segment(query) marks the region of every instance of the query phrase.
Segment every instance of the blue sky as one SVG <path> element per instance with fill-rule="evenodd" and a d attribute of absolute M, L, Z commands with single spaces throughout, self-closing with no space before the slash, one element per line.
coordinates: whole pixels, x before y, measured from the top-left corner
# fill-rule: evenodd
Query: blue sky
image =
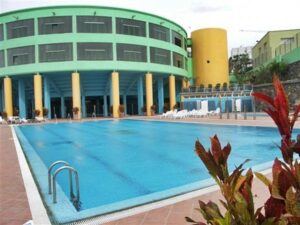
<path fill-rule="evenodd" d="M 19 9 L 30 7 L 34 7 L 52 5 L 67 5 L 72 4 L 101 5 L 135 9 L 160 15 L 176 22 L 183 26 L 189 33 L 193 30 L 209 27 L 218 27 L 225 28 L 228 32 L 228 36 L 229 50 L 234 47 L 242 46 L 253 45 L 269 30 L 288 29 L 293 29 L 300 28 L 300 0 L 208 0 L 118 0 L 0 0 L 0 12 L 4 12 Z"/>

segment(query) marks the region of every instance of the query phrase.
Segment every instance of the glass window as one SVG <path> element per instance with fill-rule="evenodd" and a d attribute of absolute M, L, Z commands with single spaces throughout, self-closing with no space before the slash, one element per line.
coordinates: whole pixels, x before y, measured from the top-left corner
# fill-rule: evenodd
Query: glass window
<path fill-rule="evenodd" d="M 78 60 L 113 60 L 112 45 L 112 43 L 77 43 Z"/>
<path fill-rule="evenodd" d="M 80 33 L 112 33 L 112 19 L 111 17 L 95 16 L 77 16 L 77 32 Z"/>
<path fill-rule="evenodd" d="M 0 53 L 0 68 L 5 66 L 5 59 L 4 54 L 4 50 L 1 50 Z"/>
<path fill-rule="evenodd" d="M 180 68 L 184 68 L 184 61 L 183 61 L 184 59 L 182 55 L 175 52 L 173 52 L 173 66 Z"/>
<path fill-rule="evenodd" d="M 149 34 L 150 38 L 152 38 L 165 41 L 168 42 L 170 41 L 170 30 L 167 28 L 156 24 L 150 23 L 149 26 Z"/>
<path fill-rule="evenodd" d="M 118 18 L 116 18 L 116 31 L 118 34 L 122 34 L 138 36 L 146 36 L 146 29 L 145 24 L 147 24 L 143 21 L 136 20 L 132 19 Z"/>
<path fill-rule="evenodd" d="M 150 47 L 150 59 L 151 63 L 156 63 L 161 64 L 170 65 L 170 51 L 164 49 L 158 48 Z"/>
<path fill-rule="evenodd" d="M 12 22 L 7 23 L 6 25 L 7 35 L 7 39 L 20 38 L 20 37 L 33 36 L 34 34 L 34 19 L 29 19 L 25 20 L 20 20 Z"/>
<path fill-rule="evenodd" d="M 39 34 L 48 34 L 67 33 L 71 33 L 72 31 L 72 17 L 70 16 L 54 16 L 52 17 L 48 17 L 38 18 Z"/>
<path fill-rule="evenodd" d="M 68 61 L 72 61 L 73 59 L 73 54 L 72 43 L 57 43 L 53 44 L 49 44 L 39 45 L 39 62 L 51 62 Z"/>
<path fill-rule="evenodd" d="M 122 61 L 128 61 L 143 62 L 147 62 L 147 50 L 146 46 L 137 45 L 127 44 L 117 44 L 117 60 Z"/>
<path fill-rule="evenodd" d="M 0 24 L 0 41 L 4 40 L 3 26 L 3 24 Z"/>
<path fill-rule="evenodd" d="M 34 63 L 35 61 L 35 47 L 33 46 L 28 46 L 24 47 L 12 48 L 7 50 L 8 60 L 8 66 L 10 66 L 26 64 Z"/>
<path fill-rule="evenodd" d="M 175 31 L 172 31 L 172 43 L 180 47 L 184 47 L 184 39 L 182 35 Z"/>

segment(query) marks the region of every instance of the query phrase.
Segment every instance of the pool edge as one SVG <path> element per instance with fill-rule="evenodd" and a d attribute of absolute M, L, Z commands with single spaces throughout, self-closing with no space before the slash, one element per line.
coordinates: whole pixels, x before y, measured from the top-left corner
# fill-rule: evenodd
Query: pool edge
<path fill-rule="evenodd" d="M 25 189 L 33 221 L 36 224 L 50 225 L 52 224 L 48 216 L 47 211 L 43 203 L 43 201 L 41 197 L 28 164 L 20 143 L 15 131 L 14 126 L 10 126 L 16 151 L 17 153 L 18 161 L 20 168 Z"/>

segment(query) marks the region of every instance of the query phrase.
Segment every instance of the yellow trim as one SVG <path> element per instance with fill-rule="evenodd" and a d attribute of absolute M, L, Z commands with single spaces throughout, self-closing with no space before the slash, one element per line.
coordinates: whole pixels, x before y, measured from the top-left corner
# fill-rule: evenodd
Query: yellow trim
<path fill-rule="evenodd" d="M 170 110 L 173 110 L 174 105 L 175 107 L 176 101 L 176 92 L 175 81 L 175 77 L 174 75 L 170 75 L 169 78 L 169 90 L 170 106 Z"/>
<path fill-rule="evenodd" d="M 12 90 L 12 83 L 11 78 L 7 77 L 5 78 L 4 79 L 4 109 L 6 112 L 8 117 L 9 116 L 13 116 L 13 107 Z"/>
<path fill-rule="evenodd" d="M 153 104 L 153 89 L 152 78 L 152 74 L 150 73 L 148 73 L 144 76 L 146 76 L 146 114 L 147 116 L 151 116 L 151 107 Z"/>
<path fill-rule="evenodd" d="M 111 75 L 111 84 L 112 90 L 111 95 L 112 93 L 112 97 L 113 103 L 112 101 L 113 111 L 113 118 L 119 118 L 119 107 L 120 103 L 119 88 L 119 73 L 117 72 L 113 72 Z"/>
<path fill-rule="evenodd" d="M 78 107 L 79 109 L 78 113 L 76 118 L 74 117 L 76 119 L 80 119 L 81 117 L 81 98 L 80 81 L 80 74 L 78 72 L 74 72 L 73 74 L 72 72 L 72 106 L 73 108 Z"/>
<path fill-rule="evenodd" d="M 43 116 L 43 111 L 42 94 L 42 76 L 39 74 L 35 74 L 34 77 L 34 98 L 35 106 L 35 110 L 39 110 L 40 112 L 39 116 Z"/>

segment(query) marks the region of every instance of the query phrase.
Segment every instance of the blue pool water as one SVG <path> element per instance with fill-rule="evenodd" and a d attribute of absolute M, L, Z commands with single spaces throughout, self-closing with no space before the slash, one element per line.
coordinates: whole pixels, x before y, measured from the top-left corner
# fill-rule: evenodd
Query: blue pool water
<path fill-rule="evenodd" d="M 208 174 L 204 166 L 194 152 L 194 143 L 197 138 L 207 147 L 209 147 L 209 138 L 217 133 L 223 145 L 230 141 L 233 149 L 230 159 L 230 169 L 247 159 L 251 160 L 246 166 L 255 166 L 272 160 L 281 154 L 275 145 L 279 139 L 279 134 L 275 128 L 232 126 L 206 125 L 195 124 L 123 120 L 109 120 L 107 121 L 99 121 L 74 123 L 45 124 L 30 126 L 20 126 L 17 130 L 18 136 L 22 135 L 26 138 L 20 139 L 21 143 L 25 140 L 30 144 L 47 168 L 54 162 L 58 160 L 65 160 L 78 170 L 80 181 L 80 191 L 83 210 L 114 203 L 163 191 L 200 181 L 209 178 Z M 58 183 L 67 196 L 69 192 L 68 180 L 61 173 L 58 177 Z"/>

